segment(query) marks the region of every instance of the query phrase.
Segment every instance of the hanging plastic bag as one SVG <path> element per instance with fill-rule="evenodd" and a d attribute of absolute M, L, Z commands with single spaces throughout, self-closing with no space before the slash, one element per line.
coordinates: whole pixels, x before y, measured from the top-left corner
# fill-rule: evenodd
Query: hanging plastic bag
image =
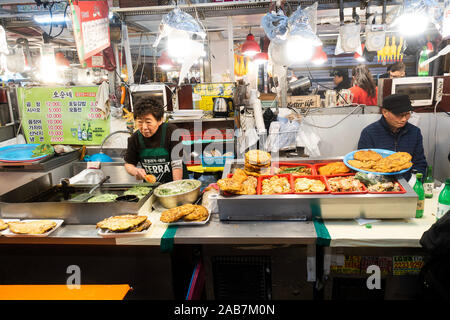
<path fill-rule="evenodd" d="M 319 46 L 323 44 L 317 36 L 315 32 L 316 27 L 315 22 L 317 13 L 317 2 L 314 5 L 303 10 L 302 10 L 300 6 L 297 9 L 288 19 L 289 34 L 292 38 L 292 36 L 300 36 L 304 39 L 311 40 L 315 46 Z"/>
<path fill-rule="evenodd" d="M 305 154 L 306 154 L 312 157 L 316 157 L 321 156 L 320 149 L 319 150 L 320 137 L 314 132 L 310 126 L 302 122 L 299 127 L 296 139 L 297 146 L 305 146 Z"/>
<path fill-rule="evenodd" d="M 344 53 L 349 53 L 356 52 L 362 56 L 361 42 L 360 35 L 360 31 L 361 27 L 359 23 L 350 23 L 341 26 L 335 50 L 335 56 Z"/>
<path fill-rule="evenodd" d="M 276 13 L 274 12 L 265 14 L 261 20 L 261 25 L 265 32 L 268 38 L 275 43 L 279 43 L 285 41 L 288 29 L 288 19 L 283 12 Z"/>

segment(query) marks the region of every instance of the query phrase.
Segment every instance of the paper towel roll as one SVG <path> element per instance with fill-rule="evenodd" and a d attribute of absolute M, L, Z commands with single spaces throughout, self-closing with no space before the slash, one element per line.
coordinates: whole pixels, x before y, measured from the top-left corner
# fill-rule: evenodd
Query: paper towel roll
<path fill-rule="evenodd" d="M 261 102 L 258 98 L 258 91 L 253 89 L 252 88 L 251 93 L 250 104 L 252 105 L 254 113 L 255 122 L 258 134 L 260 134 L 267 133 L 264 122 L 262 108 Z"/>

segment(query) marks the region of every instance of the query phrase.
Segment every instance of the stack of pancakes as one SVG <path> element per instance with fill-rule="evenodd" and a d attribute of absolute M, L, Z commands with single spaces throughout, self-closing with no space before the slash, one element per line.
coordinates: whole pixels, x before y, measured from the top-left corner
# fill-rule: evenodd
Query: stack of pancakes
<path fill-rule="evenodd" d="M 208 218 L 209 214 L 208 210 L 204 206 L 200 205 L 186 204 L 177 207 L 166 210 L 161 214 L 160 221 L 167 223 L 176 222 L 180 220 L 187 222 L 197 222 L 204 221 Z"/>
<path fill-rule="evenodd" d="M 393 172 L 397 172 L 411 167 L 413 164 L 411 161 L 412 157 L 409 153 L 405 152 L 397 152 L 384 158 L 383 159 L 382 155 L 372 150 L 354 152 L 354 160 L 349 160 L 348 162 L 351 166 L 368 171 L 375 172 L 386 173 Z"/>
<path fill-rule="evenodd" d="M 245 155 L 245 163 L 244 170 L 247 175 L 255 176 L 266 175 L 270 174 L 271 157 L 270 153 L 264 151 L 258 150 L 249 150 Z"/>

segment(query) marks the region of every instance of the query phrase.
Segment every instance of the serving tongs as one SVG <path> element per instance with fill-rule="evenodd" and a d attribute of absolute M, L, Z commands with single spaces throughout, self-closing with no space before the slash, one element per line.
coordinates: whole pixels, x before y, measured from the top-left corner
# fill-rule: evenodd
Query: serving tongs
<path fill-rule="evenodd" d="M 84 202 L 93 197 L 94 197 L 94 194 L 95 190 L 96 190 L 108 180 L 110 179 L 110 176 L 106 176 L 89 191 L 89 193 L 84 193 L 77 196 L 69 200 L 69 202 Z"/>

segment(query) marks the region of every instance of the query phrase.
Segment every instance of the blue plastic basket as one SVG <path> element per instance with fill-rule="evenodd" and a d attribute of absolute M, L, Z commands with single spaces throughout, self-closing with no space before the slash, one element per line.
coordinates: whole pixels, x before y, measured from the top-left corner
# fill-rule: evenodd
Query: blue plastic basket
<path fill-rule="evenodd" d="M 204 167 L 224 167 L 225 163 L 226 163 L 227 159 L 234 159 L 234 155 L 230 156 L 224 156 L 208 157 L 201 155 L 200 156 L 203 168 Z"/>

